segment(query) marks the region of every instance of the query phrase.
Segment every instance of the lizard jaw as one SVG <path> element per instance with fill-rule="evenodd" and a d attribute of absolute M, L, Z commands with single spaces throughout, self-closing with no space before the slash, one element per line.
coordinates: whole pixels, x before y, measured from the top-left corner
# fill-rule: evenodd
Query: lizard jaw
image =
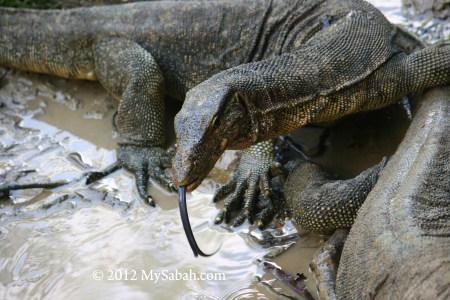
<path fill-rule="evenodd" d="M 195 190 L 202 182 L 213 168 L 216 163 L 227 147 L 227 139 L 223 139 L 219 146 L 214 149 L 204 149 L 201 151 L 183 151 L 181 146 L 178 148 L 175 157 L 175 166 L 173 182 L 178 186 L 185 186 L 188 192 Z M 209 145 L 213 143 L 205 143 Z"/>
<path fill-rule="evenodd" d="M 196 189 L 202 182 L 209 173 L 220 156 L 212 155 L 206 159 L 202 159 L 200 165 L 200 161 L 195 160 L 191 159 L 189 160 L 175 159 L 175 163 L 174 174 L 173 182 L 178 186 L 186 186 L 187 191 L 190 192 Z M 185 161 L 185 163 L 182 162 Z"/>

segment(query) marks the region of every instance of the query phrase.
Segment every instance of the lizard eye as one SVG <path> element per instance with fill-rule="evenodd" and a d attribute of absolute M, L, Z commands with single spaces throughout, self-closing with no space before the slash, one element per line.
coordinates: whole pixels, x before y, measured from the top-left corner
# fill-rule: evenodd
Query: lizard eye
<path fill-rule="evenodd" d="M 213 120 L 212 121 L 212 127 L 215 129 L 219 128 L 221 124 L 220 118 L 217 117 L 219 116 L 215 116 Z"/>

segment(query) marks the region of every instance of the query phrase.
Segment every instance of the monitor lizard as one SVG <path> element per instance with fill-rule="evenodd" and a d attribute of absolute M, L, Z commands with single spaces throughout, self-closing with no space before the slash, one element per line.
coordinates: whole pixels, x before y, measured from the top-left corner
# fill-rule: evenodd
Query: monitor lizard
<path fill-rule="evenodd" d="M 315 19 L 315 23 L 321 23 L 320 29 L 311 35 L 309 21 L 315 17 L 310 12 L 297 20 L 305 27 L 294 38 L 291 34 L 291 45 L 298 45 L 289 51 L 258 62 L 253 62 L 235 67 L 217 74 L 193 88 L 187 94 L 182 108 L 175 118 L 175 126 L 178 146 L 174 161 L 174 183 L 179 186 L 187 186 L 188 191 L 196 188 L 208 174 L 216 161 L 226 149 L 245 149 L 235 176 L 216 193 L 215 201 L 231 193 L 219 218 L 238 211 L 238 225 L 246 219 L 253 220 L 258 187 L 266 194 L 271 194 L 268 176 L 273 160 L 272 138 L 309 124 L 333 122 L 348 115 L 382 108 L 395 103 L 403 96 L 415 91 L 450 83 L 450 42 L 443 42 L 426 47 L 389 22 L 378 9 L 363 1 L 327 2 L 320 4 L 328 9 L 325 14 Z"/>

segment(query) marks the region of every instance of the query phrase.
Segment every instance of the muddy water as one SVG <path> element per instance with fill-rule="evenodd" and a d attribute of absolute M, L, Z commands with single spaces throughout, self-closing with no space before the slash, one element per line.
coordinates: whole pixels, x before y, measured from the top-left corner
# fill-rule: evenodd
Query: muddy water
<path fill-rule="evenodd" d="M 115 161 L 115 135 L 110 122 L 118 104 L 97 83 L 65 80 L 46 76 L 9 71 L 4 78 L 0 93 L 0 125 L 0 182 L 22 182 L 72 180 L 72 184 L 49 191 L 39 189 L 13 192 L 10 199 L 0 203 L 0 299 L 44 298 L 53 299 L 73 299 L 122 298 L 147 299 L 173 298 L 188 299 L 249 299 L 253 298 L 270 299 L 279 297 L 257 281 L 274 279 L 271 274 L 264 274 L 255 260 L 270 251 L 254 241 L 262 236 L 259 231 L 245 226 L 233 230 L 211 225 L 218 208 L 210 202 L 217 185 L 213 180 L 206 180 L 198 190 L 188 196 L 190 220 L 201 248 L 206 252 L 212 251 L 222 243 L 222 249 L 212 258 L 197 258 L 193 256 L 183 232 L 178 210 L 176 195 L 167 193 L 154 184 L 150 191 L 158 203 L 158 208 L 151 208 L 140 202 L 129 173 L 120 171 L 91 186 L 84 185 L 81 174 L 92 169 L 101 169 Z M 352 176 L 394 152 L 409 123 L 407 116 L 400 106 L 394 106 L 385 110 L 344 120 L 332 128 L 326 152 L 315 159 L 334 173 L 344 177 Z M 308 270 L 308 264 L 313 254 L 323 241 L 323 237 L 310 234 L 299 239 L 295 246 L 273 261 L 291 274 L 304 273 L 309 279 L 307 283 L 308 288 L 316 297 L 314 280 Z M 322 129 L 302 129 L 292 135 L 313 152 Z M 393 16 L 399 19 L 399 4 L 395 1 L 377 1 Z M 292 223 L 288 222 L 283 228 L 269 230 L 274 236 L 298 232 Z M 178 103 L 170 101 L 167 108 L 172 117 L 179 108 Z M 191 274 L 217 277 L 208 280 L 193 280 Z M 288 289 L 279 283 L 274 283 L 276 289 L 292 295 Z M 173 142 L 173 130 L 169 130 L 168 140 Z M 191 276 L 177 281 L 176 276 Z M 173 128 L 169 119 L 166 127 Z"/>

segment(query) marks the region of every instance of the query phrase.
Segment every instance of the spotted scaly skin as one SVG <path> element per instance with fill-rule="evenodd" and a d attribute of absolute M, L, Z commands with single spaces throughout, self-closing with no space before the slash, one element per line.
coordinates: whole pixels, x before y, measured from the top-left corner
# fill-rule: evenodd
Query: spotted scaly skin
<path fill-rule="evenodd" d="M 445 42 L 424 48 L 416 39 L 390 23 L 376 8 L 364 1 L 354 0 L 350 1 L 309 1 L 297 2 L 305 9 L 292 11 L 288 18 L 279 23 L 286 30 L 281 38 L 274 44 L 263 44 L 269 49 L 279 47 L 276 53 L 257 62 L 252 62 L 228 69 L 215 75 L 190 90 L 187 95 L 181 111 L 176 115 L 175 124 L 178 146 L 174 161 L 175 174 L 174 183 L 179 186 L 188 186 L 188 190 L 194 190 L 207 175 L 225 149 L 242 149 L 287 133 L 297 128 L 310 124 L 333 122 L 351 114 L 379 109 L 396 103 L 401 97 L 413 92 L 435 86 L 450 84 L 450 43 Z M 265 27 L 275 26 L 270 17 L 266 19 Z"/>
<path fill-rule="evenodd" d="M 182 114 L 176 119 L 179 149 L 177 157 L 175 183 L 196 188 L 226 148 L 244 148 L 308 123 L 330 121 L 351 113 L 379 108 L 393 103 L 393 99 L 412 90 L 446 83 L 448 79 L 448 45 L 439 45 L 408 57 L 397 39 L 402 35 L 374 6 L 360 0 L 286 0 L 282 1 L 260 0 L 222 0 L 224 1 L 141 2 L 122 5 L 47 11 L 0 9 L 0 65 L 69 78 L 99 80 L 109 92 L 121 101 L 116 123 L 120 133 L 118 163 L 102 174 L 94 174 L 91 178 L 98 178 L 122 166 L 134 171 L 141 196 L 153 203 L 146 191 L 148 172 L 167 187 L 174 188 L 160 171 L 169 164 L 170 156 L 163 153 L 164 135 L 162 127 L 164 115 L 163 93 L 182 100 L 190 89 Z"/>
<path fill-rule="evenodd" d="M 97 180 L 123 166 L 135 173 L 137 186 L 140 196 L 154 205 L 153 199 L 147 194 L 148 174 L 172 191 L 175 187 L 163 174 L 162 169 L 169 165 L 170 155 L 162 150 L 165 144 L 163 123 L 164 113 L 164 94 L 183 100 L 187 91 L 216 74 L 233 67 L 276 57 L 295 50 L 328 23 L 327 16 L 332 12 L 339 19 L 352 8 L 367 9 L 370 5 L 362 1 L 280 0 L 222 0 L 218 1 L 162 1 L 133 3 L 120 5 L 47 11 L 0 8 L 0 66 L 76 79 L 97 80 L 114 96 L 120 100 L 116 123 L 120 136 L 117 163 L 100 172 L 91 173 L 87 179 L 87 183 Z"/>
<path fill-rule="evenodd" d="M 119 135 L 118 162 L 102 172 L 92 172 L 87 179 L 87 184 L 97 180 L 123 166 L 135 174 L 139 195 L 153 205 L 155 201 L 147 194 L 148 174 L 170 190 L 174 190 L 176 186 L 163 174 L 163 169 L 171 165 L 171 153 L 165 153 L 164 106 L 164 95 L 183 100 L 187 91 L 215 74 L 235 66 L 269 57 L 276 53 L 283 39 L 281 27 L 267 33 L 267 18 L 272 18 L 271 23 L 285 20 L 302 3 L 296 0 L 288 0 L 284 2 L 274 2 L 270 0 L 223 0 L 219 1 L 165 1 L 143 2 L 120 5 L 60 10 L 35 10 L 0 8 L 0 66 L 76 79 L 98 80 L 108 92 L 120 101 L 119 109 L 115 122 Z M 306 1 L 306 7 L 316 6 L 319 1 Z"/>
<path fill-rule="evenodd" d="M 297 165 L 290 173 L 286 180 L 284 188 L 286 204 L 292 215 L 293 219 L 300 227 L 314 232 L 328 234 L 340 228 L 351 228 L 357 214 L 358 210 L 377 181 L 378 175 L 388 161 L 385 157 L 380 163 L 364 171 L 356 177 L 348 180 L 336 180 L 329 175 L 324 169 L 315 163 L 303 161 L 299 161 Z"/>

